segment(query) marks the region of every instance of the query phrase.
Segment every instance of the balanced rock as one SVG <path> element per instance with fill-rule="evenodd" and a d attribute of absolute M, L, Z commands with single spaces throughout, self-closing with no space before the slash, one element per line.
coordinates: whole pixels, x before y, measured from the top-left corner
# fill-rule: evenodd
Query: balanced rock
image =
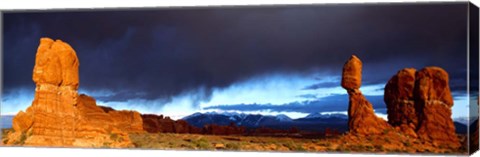
<path fill-rule="evenodd" d="M 416 133 L 414 132 L 418 121 L 415 109 L 415 105 L 413 93 L 415 86 L 415 77 L 416 69 L 410 68 L 406 68 L 397 72 L 388 82 L 385 87 L 384 94 L 384 100 L 387 106 L 388 121 L 392 126 L 397 127 L 403 132 L 413 137 L 417 137 Z"/>
<path fill-rule="evenodd" d="M 143 131 L 141 118 L 139 113 L 128 111 L 118 111 L 106 112 L 101 107 L 97 106 L 94 99 L 85 95 L 78 95 L 79 79 L 78 71 L 79 63 L 76 53 L 70 45 L 60 40 L 54 41 L 48 38 L 42 38 L 37 51 L 34 69 L 32 78 L 36 85 L 35 94 L 32 104 L 25 112 L 21 111 L 15 116 L 12 122 L 14 132 L 9 134 L 7 144 L 16 144 L 36 146 L 56 146 L 63 147 L 67 146 L 90 147 L 102 147 L 106 146 L 115 147 L 129 147 L 133 146 L 128 136 L 128 132 L 139 132 Z"/>
<path fill-rule="evenodd" d="M 350 132 L 360 134 L 381 134 L 385 130 L 391 128 L 386 121 L 376 116 L 373 109 L 372 105 L 364 96 L 359 89 L 361 85 L 362 67 L 362 63 L 359 58 L 353 55 L 345 64 L 343 68 L 342 79 L 341 86 L 346 89 L 349 96 L 348 123 Z"/>
<path fill-rule="evenodd" d="M 459 147 L 460 143 L 456 135 L 453 121 L 451 117 L 452 113 L 451 108 L 453 105 L 453 98 L 451 94 L 448 81 L 450 80 L 447 72 L 441 68 L 437 67 L 426 67 L 416 73 L 416 80 L 414 93 L 416 110 L 418 117 L 417 135 L 422 139 L 431 141 L 437 145 L 443 145 L 455 148 Z"/>
<path fill-rule="evenodd" d="M 361 85 L 362 75 L 362 63 L 360 59 L 354 55 L 352 55 L 350 59 L 345 63 L 343 68 L 341 86 L 344 88 L 348 90 L 349 89 L 359 89 Z"/>

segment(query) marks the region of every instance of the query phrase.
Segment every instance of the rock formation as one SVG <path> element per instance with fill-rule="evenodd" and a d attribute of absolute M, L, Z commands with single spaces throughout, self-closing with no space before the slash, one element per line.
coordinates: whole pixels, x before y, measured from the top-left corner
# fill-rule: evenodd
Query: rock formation
<path fill-rule="evenodd" d="M 392 126 L 407 135 L 431 143 L 436 146 L 440 146 L 452 148 L 457 148 L 461 146 L 455 132 L 455 127 L 451 115 L 452 115 L 451 108 L 453 105 L 453 100 L 448 83 L 449 79 L 447 72 L 441 68 L 437 67 L 427 67 L 417 71 L 412 68 L 406 68 L 399 71 L 388 82 L 385 87 L 384 100 L 387 106 L 388 119 L 388 123 L 375 116 L 372 106 L 365 98 L 360 91 L 361 81 L 362 62 L 356 56 L 352 56 L 344 65 L 342 76 L 342 87 L 346 89 L 349 95 L 349 107 L 348 111 L 350 132 L 364 134 L 377 134 Z"/>
<path fill-rule="evenodd" d="M 143 120 L 143 127 L 145 131 L 152 133 L 183 133 L 198 134 L 203 133 L 201 129 L 188 124 L 188 122 L 183 120 L 178 120 L 176 121 L 162 115 L 144 114 L 145 115 L 141 115 L 141 116 Z"/>
<path fill-rule="evenodd" d="M 410 68 L 406 68 L 397 72 L 388 82 L 385 87 L 384 94 L 384 100 L 387 106 L 388 122 L 393 126 L 410 136 L 417 137 L 415 130 L 418 123 L 417 114 L 415 110 L 415 105 L 413 93 L 415 85 L 415 77 L 416 69 Z"/>
<path fill-rule="evenodd" d="M 449 79 L 448 73 L 444 70 L 438 67 L 427 67 L 417 72 L 414 94 L 415 100 L 415 107 L 418 117 L 417 134 L 421 139 L 430 140 L 435 144 L 453 147 L 459 147 L 460 144 L 455 132 L 455 127 L 451 117 L 452 113 L 451 108 L 453 105 L 453 100 L 448 83 Z"/>
<path fill-rule="evenodd" d="M 125 111 L 113 111 L 106 112 L 101 107 L 97 106 L 94 99 L 85 95 L 78 95 L 79 79 L 78 71 L 79 63 L 76 53 L 70 45 L 60 40 L 54 41 L 48 38 L 42 38 L 37 51 L 33 75 L 33 80 L 36 85 L 35 96 L 31 106 L 27 108 L 26 112 L 21 111 L 15 116 L 12 122 L 14 132 L 9 134 L 7 144 L 21 144 L 35 146 L 67 146 L 90 147 L 101 147 L 105 146 L 116 147 L 128 147 L 133 146 L 126 131 L 133 132 L 139 132 L 143 131 L 141 118 L 139 112 Z"/>
<path fill-rule="evenodd" d="M 346 89 L 349 96 L 348 122 L 349 128 L 349 132 L 359 134 L 381 134 L 385 130 L 391 128 L 386 121 L 376 116 L 373 110 L 372 104 L 366 99 L 359 89 L 361 85 L 362 73 L 362 62 L 354 54 L 345 64 L 343 68 L 342 79 L 341 86 Z"/>
<path fill-rule="evenodd" d="M 76 107 L 77 111 L 76 114 L 77 118 L 76 135 L 77 138 L 74 144 L 75 146 L 90 147 L 90 145 L 99 146 L 95 144 L 111 143 L 115 147 L 128 147 L 131 143 L 129 140 L 128 133 L 135 132 L 143 132 L 143 125 L 140 113 L 133 111 L 118 111 L 111 109 L 105 111 L 105 107 L 97 106 L 94 98 L 81 94 L 78 99 L 79 99 L 78 103 Z"/>
<path fill-rule="evenodd" d="M 427 67 L 419 71 L 411 68 L 402 69 L 390 79 L 385 87 L 384 99 L 387 106 L 389 123 L 408 135 L 421 138 L 426 141 L 430 141 L 436 145 L 442 145 L 455 148 L 461 146 L 456 135 L 453 121 L 451 117 L 451 108 L 453 105 L 453 100 L 448 83 L 449 79 L 446 71 L 438 67 Z"/>

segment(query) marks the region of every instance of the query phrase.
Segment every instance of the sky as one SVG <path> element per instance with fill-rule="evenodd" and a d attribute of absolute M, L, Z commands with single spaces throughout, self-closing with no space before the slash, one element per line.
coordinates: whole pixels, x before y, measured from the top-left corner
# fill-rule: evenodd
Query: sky
<path fill-rule="evenodd" d="M 80 62 L 80 92 L 94 97 L 99 105 L 110 106 L 116 109 L 136 110 L 142 113 L 162 114 L 177 119 L 198 112 L 238 112 L 269 115 L 284 114 L 293 118 L 300 118 L 312 113 L 345 113 L 348 108 L 348 95 L 340 85 L 342 67 L 353 53 L 363 61 L 363 77 L 362 92 L 373 105 L 378 116 L 386 117 L 386 107 L 383 101 L 383 89 L 387 81 L 400 69 L 410 67 L 420 69 L 426 66 L 440 66 L 449 73 L 451 90 L 454 97 L 453 118 L 465 117 L 470 104 L 467 95 L 467 2 L 454 3 L 420 4 L 366 4 L 271 6 L 161 8 L 102 10 L 72 10 L 9 12 L 3 14 L 2 28 L 3 38 L 3 81 L 1 114 L 14 114 L 30 106 L 33 99 L 35 85 L 31 79 L 36 51 L 41 37 L 60 39 L 70 44 L 75 50 Z M 471 87 L 478 92 L 478 82 Z M 472 73 L 478 81 L 478 71 Z"/>

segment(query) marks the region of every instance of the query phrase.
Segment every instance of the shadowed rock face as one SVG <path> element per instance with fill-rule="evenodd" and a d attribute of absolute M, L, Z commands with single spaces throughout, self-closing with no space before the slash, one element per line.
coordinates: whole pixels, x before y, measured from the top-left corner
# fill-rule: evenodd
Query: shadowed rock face
<path fill-rule="evenodd" d="M 390 124 L 408 135 L 432 142 L 435 145 L 442 145 L 454 148 L 458 148 L 460 144 L 455 132 L 454 124 L 451 115 L 451 108 L 453 105 L 453 100 L 448 83 L 448 73 L 440 67 L 427 67 L 418 71 L 411 68 L 402 69 L 390 79 L 385 87 L 385 92 L 384 99 L 387 106 L 388 118 Z"/>
<path fill-rule="evenodd" d="M 416 69 L 410 68 L 406 68 L 397 72 L 388 82 L 385 87 L 384 100 L 387 106 L 388 121 L 392 126 L 396 127 L 403 132 L 413 137 L 417 137 L 415 131 L 418 121 L 417 114 L 415 110 L 415 105 L 413 93 L 415 85 L 415 79 Z"/>
<path fill-rule="evenodd" d="M 381 134 L 385 129 L 391 128 L 386 121 L 376 116 L 373 110 L 372 104 L 366 99 L 359 89 L 361 85 L 361 81 L 362 63 L 357 57 L 353 55 L 345 64 L 343 69 L 342 78 L 342 82 L 341 84 L 344 89 L 346 89 L 349 95 L 349 105 L 348 114 L 349 118 L 348 122 L 349 128 L 349 132 L 368 135 L 369 134 Z"/>
<path fill-rule="evenodd" d="M 31 106 L 27 108 L 26 112 L 21 111 L 13 118 L 12 125 L 15 132 L 8 135 L 9 137 L 7 144 L 20 144 L 36 146 L 68 146 L 91 147 L 101 147 L 108 143 L 113 147 L 128 147 L 133 146 L 129 139 L 126 131 L 137 132 L 142 131 L 142 121 L 139 113 L 128 111 L 113 111 L 107 112 L 97 106 L 94 99 L 85 95 L 78 95 L 79 79 L 78 71 L 79 69 L 79 63 L 76 53 L 70 45 L 60 40 L 54 41 L 48 38 L 42 38 L 37 51 L 34 69 L 32 78 L 36 85 L 35 96 Z"/>

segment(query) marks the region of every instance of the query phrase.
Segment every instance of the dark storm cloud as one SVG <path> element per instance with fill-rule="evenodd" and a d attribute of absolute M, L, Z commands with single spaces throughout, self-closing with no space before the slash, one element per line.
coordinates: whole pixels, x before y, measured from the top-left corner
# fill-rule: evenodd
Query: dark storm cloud
<path fill-rule="evenodd" d="M 97 11 L 59 11 L 18 13 L 12 12 L 3 14 L 4 50 L 4 91 L 25 87 L 34 87 L 31 77 L 36 49 L 40 37 L 49 37 L 63 40 L 71 44 L 76 51 L 80 61 L 80 88 L 89 91 L 105 89 L 120 93 L 99 98 L 108 101 L 127 99 L 129 93 L 143 93 L 133 95 L 138 98 L 149 99 L 166 98 L 203 87 L 207 93 L 202 97 L 208 99 L 210 90 L 215 87 L 220 88 L 257 75 L 275 72 L 286 73 L 303 73 L 317 71 L 337 76 L 341 75 L 342 65 L 354 53 L 361 58 L 364 64 L 364 84 L 384 83 L 401 68 L 408 67 L 420 68 L 426 66 L 435 65 L 445 68 L 451 75 L 452 80 L 458 80 L 459 85 L 464 84 L 466 60 L 466 3 L 444 3 L 439 4 L 361 5 L 333 5 L 254 7 L 198 8 L 166 8 L 135 10 Z"/>
<path fill-rule="evenodd" d="M 263 104 L 238 104 L 220 105 L 202 108 L 206 110 L 213 109 L 227 110 L 244 111 L 263 111 L 267 110 L 273 112 L 296 112 L 307 113 L 329 112 L 338 111 L 340 112 L 348 110 L 348 95 L 344 94 L 340 95 L 334 95 L 322 98 L 316 100 L 310 101 L 295 102 L 281 105 Z M 383 96 L 365 96 L 372 104 L 376 112 L 386 114 L 386 106 L 383 101 Z"/>

